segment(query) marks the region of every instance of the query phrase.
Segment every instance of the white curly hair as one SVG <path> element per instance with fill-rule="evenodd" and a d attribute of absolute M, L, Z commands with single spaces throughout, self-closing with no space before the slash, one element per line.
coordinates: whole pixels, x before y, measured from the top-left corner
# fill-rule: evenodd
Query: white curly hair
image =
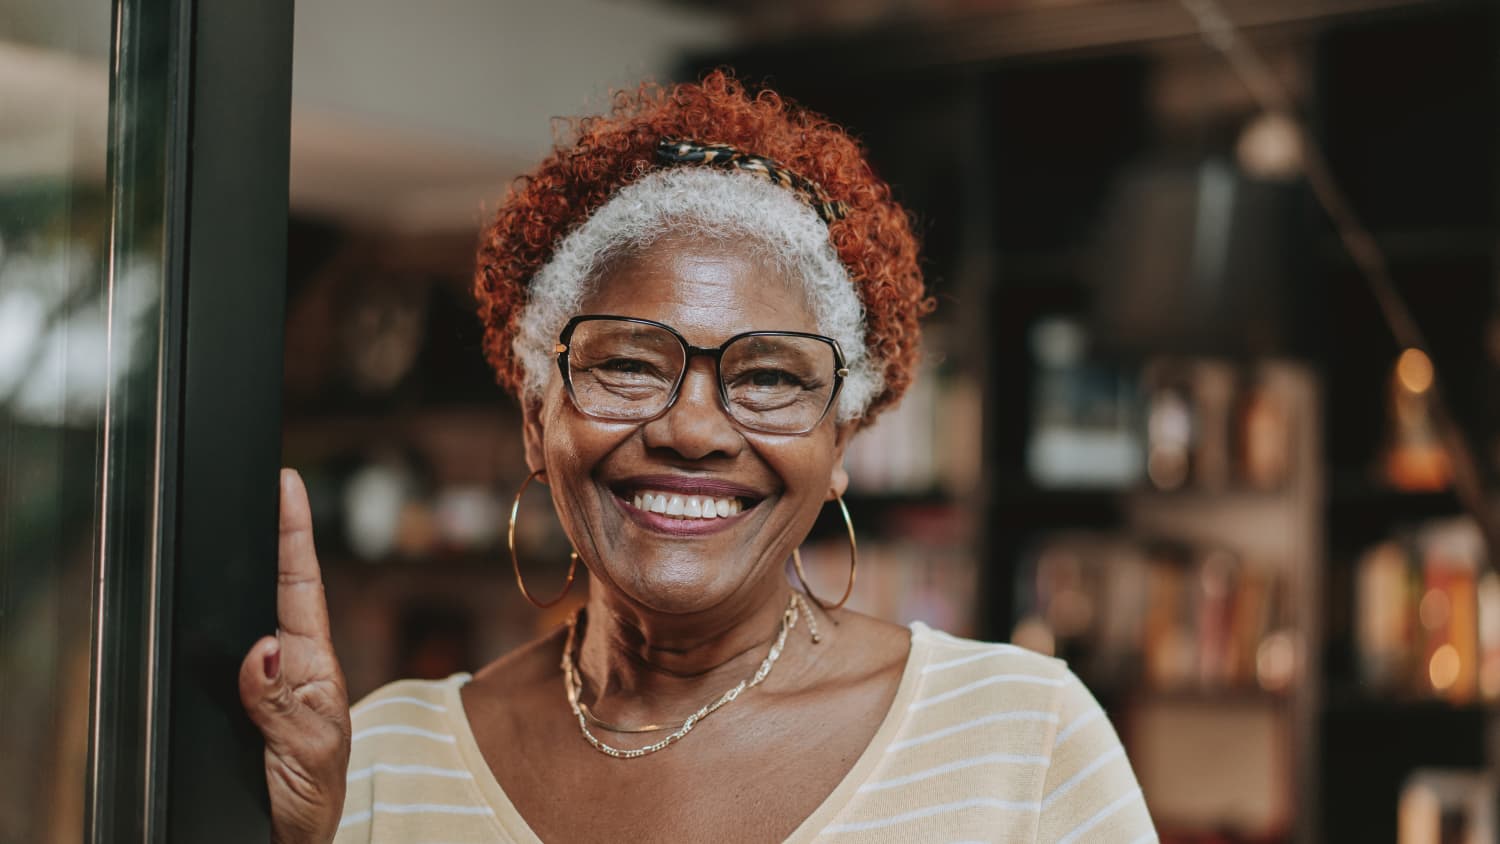
<path fill-rule="evenodd" d="M 837 409 L 837 420 L 845 422 L 860 418 L 883 387 L 883 367 L 866 346 L 863 307 L 846 270 L 830 242 L 828 228 L 821 218 L 792 192 L 749 173 L 694 167 L 657 170 L 626 186 L 564 238 L 551 258 L 533 277 L 512 346 L 525 372 L 522 397 L 538 400 L 555 371 L 552 349 L 565 322 L 575 314 L 612 258 L 649 245 L 668 235 L 686 233 L 701 237 L 749 239 L 773 266 L 802 282 L 819 331 L 840 342 L 850 374 L 845 378 Z"/>

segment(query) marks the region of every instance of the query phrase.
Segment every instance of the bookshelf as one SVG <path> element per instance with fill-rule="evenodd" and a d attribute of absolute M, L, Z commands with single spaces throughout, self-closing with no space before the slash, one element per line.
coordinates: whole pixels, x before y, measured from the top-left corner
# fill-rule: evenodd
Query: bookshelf
<path fill-rule="evenodd" d="M 1487 351 L 1495 307 L 1497 168 L 1496 25 L 1493 11 L 1471 7 L 1396 25 L 1377 21 L 1331 33 L 1317 43 L 1321 129 L 1336 174 L 1388 256 L 1397 285 L 1426 333 L 1454 415 L 1474 439 L 1490 489 L 1496 478 L 1492 444 L 1499 419 L 1486 395 L 1494 379 L 1495 358 Z M 1491 704 L 1454 702 L 1410 682 L 1382 689 L 1362 662 L 1388 635 L 1370 638 L 1369 607 L 1361 607 L 1361 579 L 1372 549 L 1391 541 L 1410 548 L 1409 578 L 1426 580 L 1417 539 L 1424 530 L 1462 515 L 1452 491 L 1402 491 L 1383 476 L 1381 456 L 1389 446 L 1390 425 L 1370 423 L 1387 417 L 1390 370 L 1399 353 L 1345 256 L 1325 244 L 1318 252 L 1318 274 L 1327 298 L 1323 349 L 1330 479 L 1325 514 L 1328 562 L 1325 615 L 1325 701 L 1319 725 L 1321 836 L 1373 841 L 1396 841 L 1396 802 L 1407 779 L 1420 768 L 1497 770 Z M 1443 59 L 1398 72 L 1376 57 L 1397 45 L 1408 55 L 1443 55 Z M 1414 588 L 1409 612 L 1414 648 L 1427 636 L 1445 635 L 1421 626 Z"/>
<path fill-rule="evenodd" d="M 1286 750 L 1264 764 L 1291 771 L 1289 792 L 1260 802 L 1261 816 L 1281 818 L 1254 834 L 1232 806 L 1162 805 L 1161 832 L 1168 841 L 1395 841 L 1397 793 L 1405 775 L 1423 765 L 1496 769 L 1488 708 L 1378 694 L 1361 684 L 1355 667 L 1354 574 L 1362 551 L 1408 526 L 1460 513 L 1452 493 L 1392 491 L 1373 474 L 1382 448 L 1386 380 L 1397 353 L 1366 287 L 1312 199 L 1298 183 L 1236 186 L 1229 260 L 1219 273 L 1200 274 L 1189 257 L 1152 265 L 1125 252 L 1101 262 L 1098 244 L 1123 231 L 1164 252 L 1178 249 L 1197 221 L 1151 210 L 1229 162 L 1248 108 L 1242 87 L 1205 47 L 1173 30 L 1035 49 L 997 38 L 984 49 L 949 29 L 909 27 L 745 47 L 687 61 L 685 76 L 724 63 L 862 131 L 878 169 L 913 208 L 930 245 L 941 313 L 953 314 L 951 340 L 983 390 L 982 470 L 972 500 L 979 593 L 977 631 L 987 639 L 1009 639 L 1028 606 L 1026 567 L 1048 537 L 1140 535 L 1248 549 L 1284 576 L 1299 642 L 1297 685 L 1288 691 L 1125 688 L 1100 694 L 1137 757 L 1150 767 L 1161 706 L 1221 724 L 1274 724 L 1262 745 Z M 1302 105 L 1340 180 L 1391 259 L 1393 273 L 1427 333 L 1458 417 L 1475 437 L 1493 482 L 1500 445 L 1500 357 L 1494 353 L 1500 130 L 1495 10 L 1482 3 L 1456 3 L 1442 7 L 1409 5 L 1253 30 Z M 1298 481 L 1270 492 L 1221 486 L 1160 492 L 1139 484 L 1071 486 L 1035 482 L 1028 463 L 1041 372 L 1030 355 L 1028 334 L 1037 323 L 1062 316 L 1091 325 L 1101 358 L 1138 375 L 1153 357 L 1206 357 L 1236 368 L 1284 364 L 1297 382 Z M 1067 19 L 1068 11 L 1030 7 L 967 26 L 968 32 Z M 930 138 L 940 136 L 962 168 L 932 162 Z M 1191 305 L 1207 289 L 1220 298 L 1194 312 Z M 1135 206 L 1119 199 L 1135 179 Z M 1166 783 L 1157 794 L 1194 790 Z M 902 55 L 888 67 L 873 57 Z"/>

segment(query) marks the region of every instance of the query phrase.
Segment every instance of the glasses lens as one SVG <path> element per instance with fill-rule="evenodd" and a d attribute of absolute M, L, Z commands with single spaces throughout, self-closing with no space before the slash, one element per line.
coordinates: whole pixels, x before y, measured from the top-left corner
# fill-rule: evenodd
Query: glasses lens
<path fill-rule="evenodd" d="M 568 363 L 574 401 L 581 412 L 597 417 L 620 420 L 644 419 L 657 415 L 665 409 L 684 366 L 684 350 L 679 340 L 672 334 L 658 327 L 620 320 L 589 320 L 577 324 L 569 342 Z"/>
<path fill-rule="evenodd" d="M 823 416 L 832 401 L 837 365 L 832 346 L 823 340 L 805 337 L 777 335 L 752 335 L 735 340 L 725 351 L 720 365 L 730 413 L 745 427 L 772 433 L 800 433 L 810 430 Z"/>

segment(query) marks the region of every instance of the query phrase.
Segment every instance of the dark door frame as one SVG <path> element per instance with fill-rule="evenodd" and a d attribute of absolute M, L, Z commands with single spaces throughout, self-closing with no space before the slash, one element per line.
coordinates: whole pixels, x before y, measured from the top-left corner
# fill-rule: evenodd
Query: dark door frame
<path fill-rule="evenodd" d="M 106 518 L 97 560 L 86 838 L 90 841 L 267 841 L 269 833 L 261 742 L 238 703 L 237 674 L 241 657 L 259 636 L 273 632 L 288 188 L 293 0 L 115 0 L 108 187 L 112 205 L 109 278 L 147 260 L 160 274 L 155 396 L 122 390 L 103 427 L 101 510 Z"/>

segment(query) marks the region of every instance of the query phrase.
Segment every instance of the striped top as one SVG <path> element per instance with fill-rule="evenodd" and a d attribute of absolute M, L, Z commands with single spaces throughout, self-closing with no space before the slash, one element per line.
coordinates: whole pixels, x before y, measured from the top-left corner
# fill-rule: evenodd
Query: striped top
<path fill-rule="evenodd" d="M 986 644 L 954 637 L 914 622 L 911 649 L 894 701 L 869 746 L 825 802 L 796 829 L 788 841 L 829 843 L 978 841 L 1137 844 L 1157 841 L 1142 795 L 1115 731 L 1090 693 L 1062 662 L 1009 645 Z M 539 842 L 486 765 L 466 719 L 458 690 L 470 677 L 460 673 L 442 681 L 399 681 L 378 690 L 353 708 L 353 741 L 345 810 L 335 844 L 431 842 Z"/>

